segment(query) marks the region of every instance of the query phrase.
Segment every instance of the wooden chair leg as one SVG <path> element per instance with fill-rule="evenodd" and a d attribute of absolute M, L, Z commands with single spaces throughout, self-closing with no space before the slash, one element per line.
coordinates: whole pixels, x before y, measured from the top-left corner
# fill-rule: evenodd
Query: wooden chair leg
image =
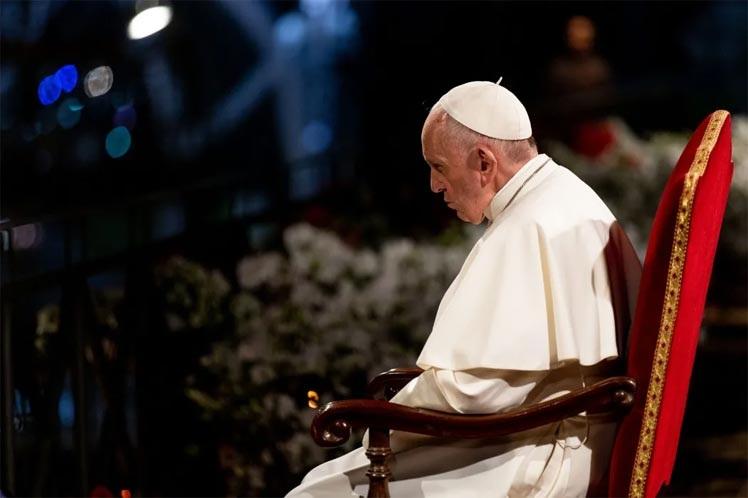
<path fill-rule="evenodd" d="M 366 455 L 371 462 L 368 470 L 366 474 L 369 479 L 369 483 L 368 498 L 390 498 L 388 482 L 392 475 L 387 462 L 392 453 L 390 446 L 390 433 L 388 428 L 379 428 L 371 427 L 369 430 L 369 446 L 366 451 Z"/>

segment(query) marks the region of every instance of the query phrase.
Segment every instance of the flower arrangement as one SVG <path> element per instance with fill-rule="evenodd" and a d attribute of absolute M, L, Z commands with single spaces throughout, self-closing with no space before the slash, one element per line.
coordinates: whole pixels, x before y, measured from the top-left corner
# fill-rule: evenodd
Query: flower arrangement
<path fill-rule="evenodd" d="M 236 288 L 230 290 L 225 278 L 181 257 L 167 261 L 156 273 L 165 294 L 169 327 L 176 331 L 186 326 L 215 325 L 217 320 L 230 329 L 201 360 L 202 369 L 188 379 L 187 395 L 203 409 L 204 416 L 221 431 L 220 461 L 227 473 L 228 494 L 282 494 L 288 490 L 289 479 L 299 479 L 310 467 L 332 456 L 315 445 L 307 433 L 316 406 L 330 400 L 363 395 L 368 378 L 390 367 L 412 365 L 429 332 L 442 294 L 458 271 L 476 234 L 459 237 L 457 244 L 419 243 L 404 239 L 386 241 L 379 249 L 349 247 L 336 234 L 301 223 L 285 230 L 283 238 L 284 250 L 247 256 L 236 265 Z"/>
<path fill-rule="evenodd" d="M 550 155 L 559 163 L 568 167 L 593 188 L 601 197 L 620 221 L 643 259 L 650 227 L 664 186 L 689 138 L 689 133 L 657 132 L 646 140 L 633 133 L 621 119 L 611 118 L 599 124 L 610 132 L 611 139 L 604 150 L 592 157 L 576 152 L 560 142 L 552 142 L 545 144 Z M 748 255 L 748 239 L 745 235 L 748 231 L 748 116 L 733 116 L 732 121 L 734 173 L 731 196 L 726 210 L 722 242 L 725 250 L 730 251 L 744 260 Z"/>

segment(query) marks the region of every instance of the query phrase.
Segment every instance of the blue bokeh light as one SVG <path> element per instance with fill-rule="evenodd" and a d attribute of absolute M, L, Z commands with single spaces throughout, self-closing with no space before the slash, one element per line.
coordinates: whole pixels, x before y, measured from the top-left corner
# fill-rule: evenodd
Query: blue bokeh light
<path fill-rule="evenodd" d="M 299 5 L 300 10 L 304 12 L 309 16 L 315 18 L 321 18 L 327 14 L 332 13 L 330 12 L 335 6 L 335 2 L 339 0 L 300 0 Z"/>
<path fill-rule="evenodd" d="M 67 100 L 70 110 L 75 111 L 79 111 L 83 109 L 84 105 L 84 104 L 79 101 L 79 100 L 75 98 L 72 98 Z"/>
<path fill-rule="evenodd" d="M 332 141 L 332 130 L 328 124 L 320 121 L 312 121 L 303 128 L 301 139 L 305 151 L 311 154 L 317 154 L 325 151 L 330 145 Z"/>
<path fill-rule="evenodd" d="M 40 83 L 38 89 L 38 97 L 41 103 L 46 106 L 50 105 L 56 101 L 60 96 L 61 92 L 61 88 L 59 80 L 56 76 L 46 76 Z"/>
<path fill-rule="evenodd" d="M 80 121 L 82 105 L 79 100 L 73 97 L 69 97 L 61 103 L 57 110 L 57 121 L 62 128 L 69 129 L 76 125 Z"/>
<path fill-rule="evenodd" d="M 75 419 L 75 406 L 72 392 L 69 385 L 62 393 L 59 399 L 58 408 L 58 415 L 60 423 L 64 428 L 70 428 L 73 426 Z"/>
<path fill-rule="evenodd" d="M 66 93 L 71 92 L 75 87 L 77 83 L 78 79 L 78 72 L 75 66 L 71 64 L 72 65 L 66 65 L 62 67 L 55 73 L 55 77 L 56 77 L 61 89 Z"/>
<path fill-rule="evenodd" d="M 108 132 L 105 142 L 105 147 L 108 154 L 113 158 L 119 158 L 126 154 L 130 148 L 131 144 L 131 136 L 127 128 L 123 126 L 119 126 Z"/>
<path fill-rule="evenodd" d="M 134 128 L 136 121 L 137 115 L 133 106 L 131 105 L 125 105 L 118 108 L 114 116 L 113 121 L 114 126 L 124 126 L 131 130 Z"/>
<path fill-rule="evenodd" d="M 306 35 L 306 24 L 302 15 L 297 12 L 291 12 L 280 17 L 276 22 L 274 28 L 276 38 L 280 44 L 290 46 L 299 44 Z"/>

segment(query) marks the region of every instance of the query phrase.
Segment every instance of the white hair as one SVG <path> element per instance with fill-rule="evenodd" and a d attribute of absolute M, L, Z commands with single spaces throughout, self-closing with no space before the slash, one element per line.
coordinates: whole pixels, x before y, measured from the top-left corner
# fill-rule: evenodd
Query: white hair
<path fill-rule="evenodd" d="M 527 139 L 517 140 L 505 140 L 489 137 L 474 131 L 460 123 L 449 115 L 443 107 L 437 102 L 432 108 L 431 112 L 434 116 L 435 121 L 443 123 L 447 129 L 448 135 L 452 137 L 461 148 L 468 149 L 479 143 L 486 145 L 493 150 L 498 152 L 511 163 L 516 164 L 521 164 L 526 162 L 536 155 L 538 151 L 535 140 L 532 136 Z"/>

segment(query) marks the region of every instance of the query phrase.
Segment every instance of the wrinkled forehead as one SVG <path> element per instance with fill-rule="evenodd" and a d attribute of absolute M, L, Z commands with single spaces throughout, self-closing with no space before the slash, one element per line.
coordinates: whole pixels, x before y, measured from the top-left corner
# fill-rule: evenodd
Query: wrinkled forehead
<path fill-rule="evenodd" d="M 449 127 L 447 126 L 446 113 L 441 109 L 439 110 L 433 110 L 426 119 L 423 126 L 421 137 L 422 149 L 422 153 L 426 161 L 432 164 L 437 162 L 444 164 L 450 156 L 450 150 L 454 148 L 450 146 L 449 135 Z"/>

